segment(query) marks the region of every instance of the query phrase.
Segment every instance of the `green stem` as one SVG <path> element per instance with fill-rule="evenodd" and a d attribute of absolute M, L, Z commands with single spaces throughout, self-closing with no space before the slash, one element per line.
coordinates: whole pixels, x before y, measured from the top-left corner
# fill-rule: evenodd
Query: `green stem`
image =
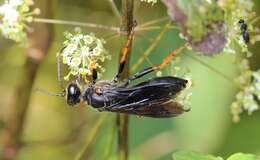
<path fill-rule="evenodd" d="M 101 115 L 92 129 L 89 135 L 87 135 L 86 142 L 83 147 L 82 147 L 78 153 L 75 158 L 75 160 L 81 160 L 86 159 L 85 156 L 86 158 L 89 152 L 89 148 L 90 146 L 95 140 L 96 139 L 102 125 L 105 121 L 106 117 L 107 119 L 107 114 L 103 114 L 105 115 Z"/>
<path fill-rule="evenodd" d="M 112 10 L 116 17 L 120 20 L 121 19 L 121 15 L 114 1 L 115 0 L 108 0 L 109 4 L 110 3 Z"/>
<path fill-rule="evenodd" d="M 116 122 L 117 118 L 116 120 L 116 116 L 113 116 L 112 124 L 111 128 L 110 137 L 108 139 L 108 143 L 105 148 L 104 155 L 103 159 L 105 160 L 109 160 L 111 155 L 112 150 L 115 138 L 116 130 L 117 129 Z"/>
<path fill-rule="evenodd" d="M 56 19 L 39 18 L 35 18 L 34 17 L 33 22 L 42 23 L 56 24 L 67 25 L 76 26 L 87 27 L 91 28 L 104 29 L 113 31 L 118 32 L 120 31 L 120 28 L 118 27 L 110 26 L 99 24 L 83 22 L 73 21 L 60 20 Z"/>

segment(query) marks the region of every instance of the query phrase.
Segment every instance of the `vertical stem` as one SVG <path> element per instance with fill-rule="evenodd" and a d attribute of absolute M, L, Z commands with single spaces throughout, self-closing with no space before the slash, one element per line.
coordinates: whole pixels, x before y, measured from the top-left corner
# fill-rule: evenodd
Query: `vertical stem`
<path fill-rule="evenodd" d="M 51 36 L 51 32 L 50 28 L 43 24 L 41 25 L 35 25 L 33 32 L 29 34 L 29 46 L 27 50 L 26 59 L 21 76 L 19 77 L 17 87 L 15 88 L 15 92 L 12 100 L 12 104 L 10 104 L 9 109 L 10 109 L 7 121 L 7 126 L 4 131 L 1 138 L 2 143 L 1 150 L 0 159 L 8 160 L 16 157 L 18 152 L 22 145 L 22 136 L 24 129 L 30 98 L 31 93 L 35 78 L 39 67 L 41 63 L 47 55 L 50 44 Z M 41 11 L 45 16 L 51 12 L 47 9 L 50 6 L 49 1 L 41 0 L 37 6 L 41 6 Z"/>
<path fill-rule="evenodd" d="M 128 158 L 128 126 L 129 118 L 127 114 L 118 114 L 117 117 L 118 133 L 118 160 L 127 160 Z"/>
<path fill-rule="evenodd" d="M 121 160 L 127 160 L 128 158 L 128 125 L 129 119 L 128 115 L 124 114 L 119 114 L 117 115 L 118 135 L 118 159 Z M 121 31 L 127 33 L 127 35 L 122 35 L 122 37 L 126 40 L 131 31 L 133 24 L 133 13 L 134 1 L 132 0 L 122 0 L 122 5 L 121 12 L 122 16 L 121 23 Z M 129 75 L 129 65 L 130 57 L 131 50 L 129 50 L 130 53 L 128 53 L 127 61 L 123 72 L 121 77 L 119 78 L 123 79 L 127 78 Z M 120 55 L 120 59 L 121 57 L 123 55 Z"/>

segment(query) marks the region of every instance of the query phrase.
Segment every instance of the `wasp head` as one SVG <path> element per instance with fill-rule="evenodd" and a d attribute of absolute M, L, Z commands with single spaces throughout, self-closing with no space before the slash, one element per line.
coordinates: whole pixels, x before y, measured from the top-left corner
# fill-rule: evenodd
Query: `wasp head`
<path fill-rule="evenodd" d="M 80 102 L 81 94 L 80 88 L 75 84 L 70 84 L 67 88 L 67 104 L 71 106 L 73 106 L 79 103 Z"/>

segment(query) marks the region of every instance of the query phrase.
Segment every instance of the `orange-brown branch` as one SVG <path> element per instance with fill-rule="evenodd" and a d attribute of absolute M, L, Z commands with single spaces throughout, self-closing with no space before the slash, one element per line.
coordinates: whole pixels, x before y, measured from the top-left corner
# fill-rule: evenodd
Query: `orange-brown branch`
<path fill-rule="evenodd" d="M 153 67 L 154 70 L 160 70 L 166 66 L 173 58 L 183 50 L 190 44 L 186 43 L 184 45 L 173 51 L 164 59 L 162 63 L 158 65 Z"/>

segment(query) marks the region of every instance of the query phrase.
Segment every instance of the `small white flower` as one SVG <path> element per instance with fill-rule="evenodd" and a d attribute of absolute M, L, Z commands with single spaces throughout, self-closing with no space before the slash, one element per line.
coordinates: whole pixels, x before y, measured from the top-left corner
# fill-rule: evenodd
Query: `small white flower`
<path fill-rule="evenodd" d="M 93 53 L 95 56 L 99 56 L 102 52 L 104 50 L 98 47 L 96 47 L 97 48 L 94 48 Z"/>
<path fill-rule="evenodd" d="M 254 78 L 255 78 L 256 81 L 260 82 L 260 70 L 257 71 L 252 73 Z"/>
<path fill-rule="evenodd" d="M 88 35 L 85 35 L 84 38 L 84 40 L 86 44 L 90 44 L 93 43 L 94 40 L 92 36 Z"/>
<path fill-rule="evenodd" d="M 69 55 L 73 54 L 76 50 L 77 49 L 77 45 L 72 43 L 70 45 L 69 43 L 65 49 L 64 48 L 64 53 L 65 55 Z"/>
<path fill-rule="evenodd" d="M 156 1 L 158 0 L 141 0 L 141 2 L 151 3 L 152 5 L 158 2 Z"/>
<path fill-rule="evenodd" d="M 82 34 L 78 34 L 80 35 L 77 35 L 73 37 L 72 37 L 71 41 L 75 43 L 75 44 L 79 44 L 82 39 L 83 39 L 83 35 Z"/>
<path fill-rule="evenodd" d="M 9 4 L 14 6 L 18 6 L 23 4 L 24 2 L 24 0 L 9 0 Z"/>
<path fill-rule="evenodd" d="M 77 57 L 76 57 L 72 59 L 71 62 L 71 66 L 76 67 L 78 67 L 81 63 L 81 58 Z"/>
<path fill-rule="evenodd" d="M 66 64 L 70 65 L 71 61 L 72 58 L 68 56 L 64 57 L 66 56 L 62 57 L 62 61 L 65 65 Z"/>
<path fill-rule="evenodd" d="M 3 21 L 8 21 L 8 23 L 16 23 L 14 22 L 18 21 L 19 13 L 18 11 L 14 9 L 11 9 L 6 12 L 5 13 L 3 19 Z"/>
<path fill-rule="evenodd" d="M 86 56 L 84 57 L 90 56 L 91 52 L 90 53 L 90 48 L 86 46 L 82 46 L 84 47 L 81 47 L 81 52 L 82 56 Z"/>
<path fill-rule="evenodd" d="M 80 68 L 79 71 L 80 74 L 85 75 L 90 75 L 91 73 L 91 71 L 89 69 L 85 68 Z"/>

